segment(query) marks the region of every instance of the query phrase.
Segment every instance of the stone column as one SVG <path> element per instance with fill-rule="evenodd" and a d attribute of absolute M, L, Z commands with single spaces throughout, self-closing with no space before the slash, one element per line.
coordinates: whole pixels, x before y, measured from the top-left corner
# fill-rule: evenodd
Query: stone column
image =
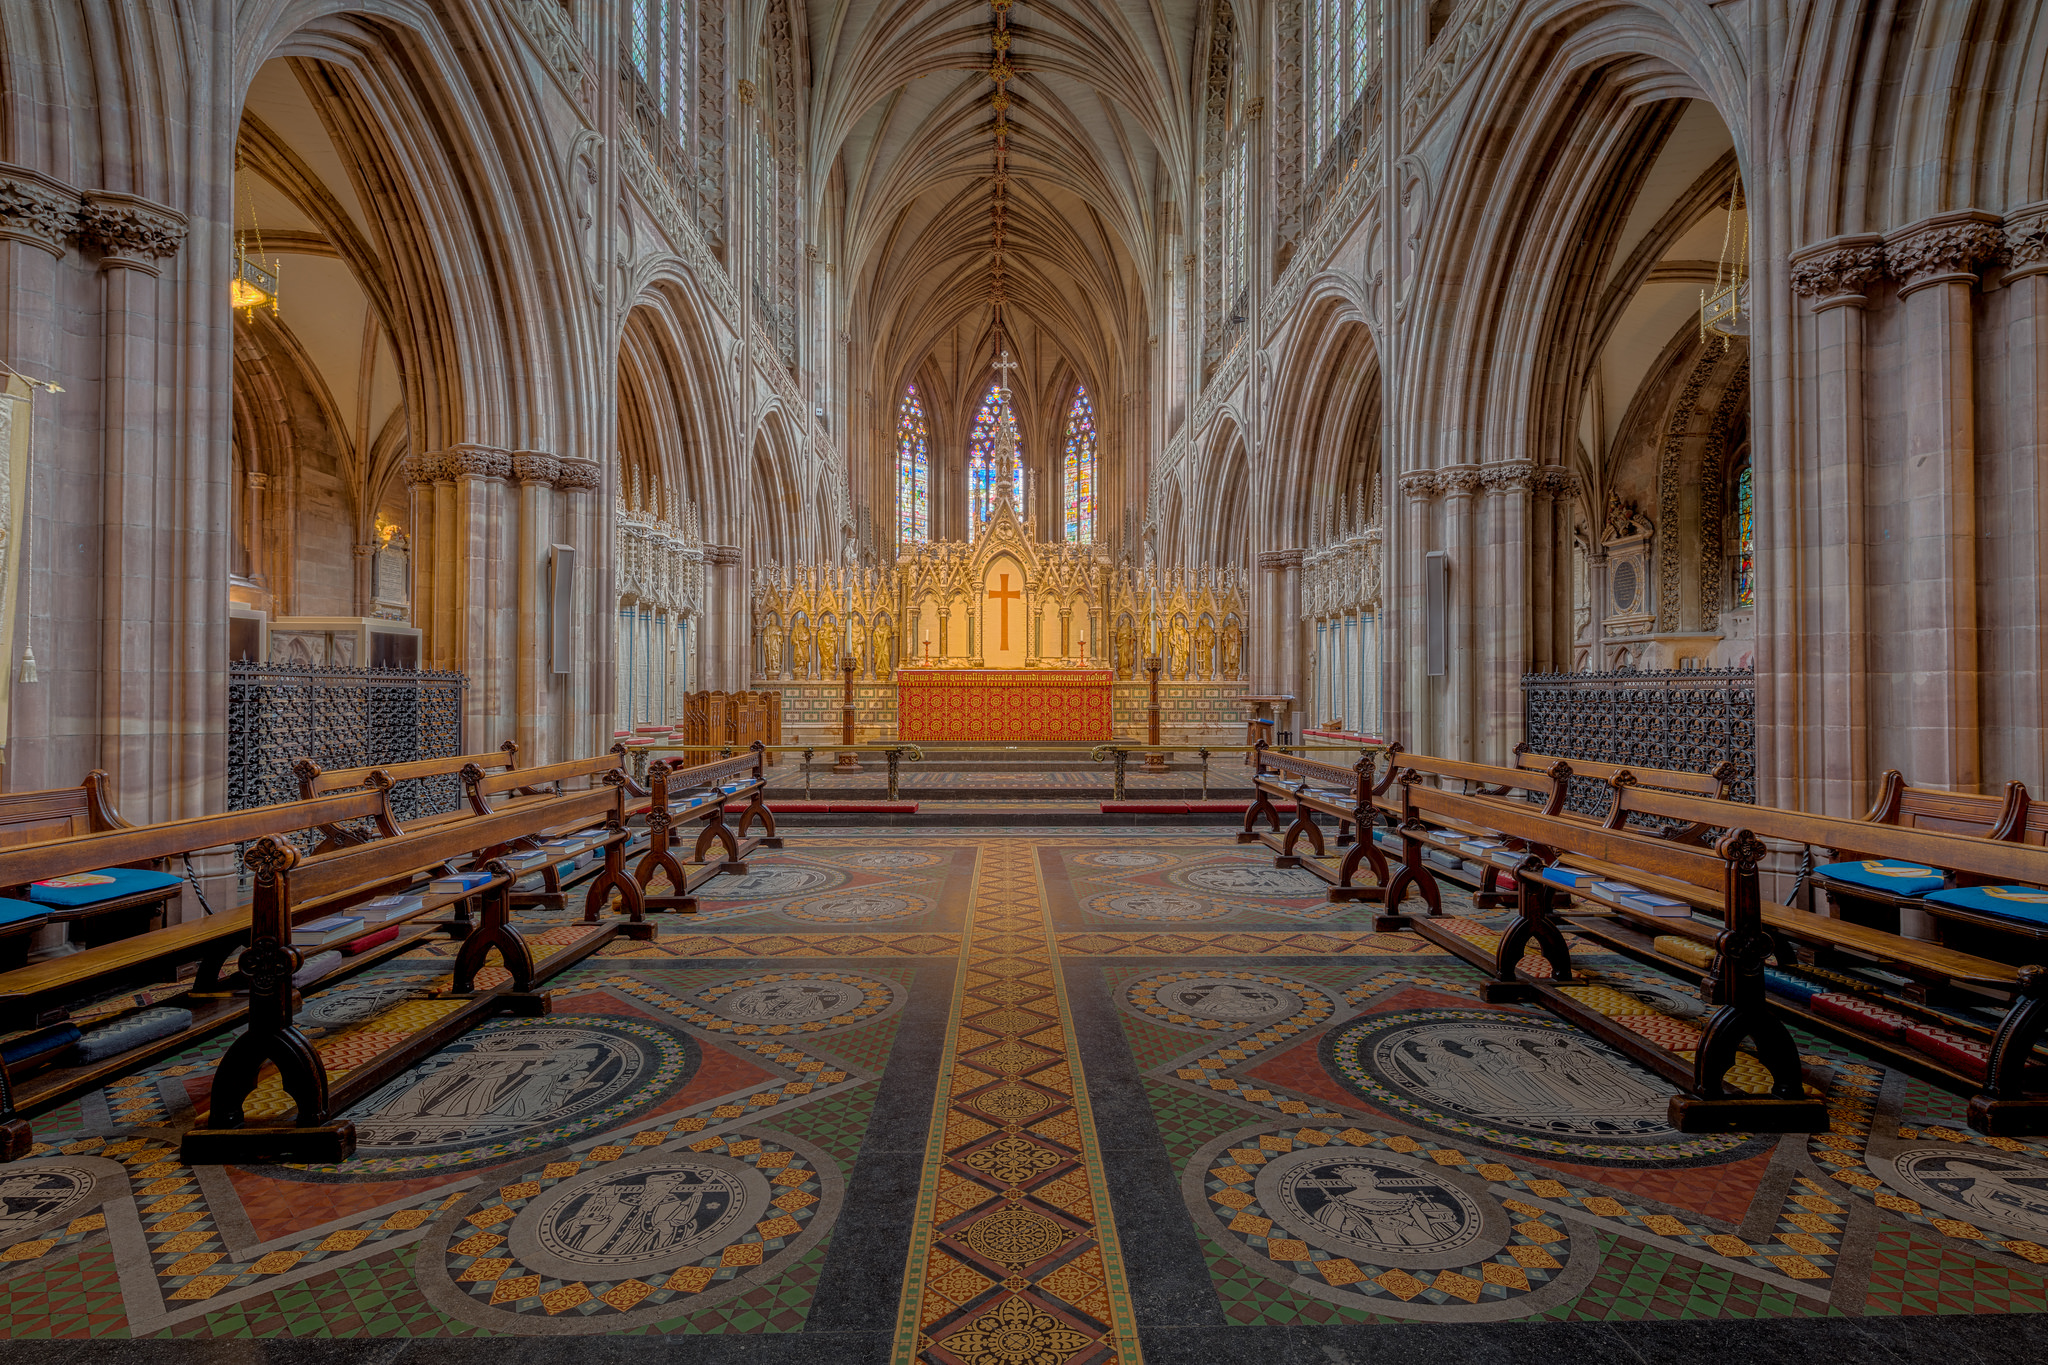
<path fill-rule="evenodd" d="M 1793 292 L 1812 301 L 1815 342 L 1812 376 L 1815 402 L 1813 441 L 1814 495 L 1819 515 L 1817 542 L 1802 559 L 1802 586 L 1818 628 L 1803 645 L 1801 667 L 1811 673 L 1806 764 L 1814 790 L 1802 794 L 1819 813 L 1847 818 L 1862 814 L 1873 794 L 1870 777 L 1866 587 L 1864 351 L 1866 290 L 1884 276 L 1882 240 L 1872 234 L 1831 239 L 1796 255 L 1791 274 Z"/>
<path fill-rule="evenodd" d="M 1975 792 L 1981 784 L 1978 616 L 1976 570 L 1974 358 L 1972 312 L 1977 265 L 1996 256 L 2004 245 L 1993 216 L 1967 210 L 1928 219 L 1886 237 L 1886 253 L 1905 309 L 1906 461 L 1903 495 L 1906 517 L 1904 646 L 1911 661 L 1904 683 L 1907 692 L 1909 782 Z"/>
<path fill-rule="evenodd" d="M 1552 590 L 1547 620 L 1550 635 L 1553 666 L 1559 672 L 1572 672 L 1575 654 L 1574 535 L 1575 516 L 1580 487 L 1577 475 L 1565 469 L 1553 467 L 1539 472 L 1552 495 L 1551 520 L 1549 524 Z"/>
<path fill-rule="evenodd" d="M 266 495 L 270 480 L 267 474 L 250 469 L 244 476 L 244 532 L 247 554 L 246 577 L 267 589 L 270 585 L 269 576 L 271 544 L 265 525 L 267 512 Z M 278 614 L 273 604 L 272 616 Z"/>
<path fill-rule="evenodd" d="M 511 596 L 517 585 L 501 583 L 504 565 L 501 526 L 505 481 L 512 473 L 509 452 L 466 443 L 443 452 L 437 474 L 437 532 L 446 535 L 438 569 L 449 600 L 437 604 L 437 621 L 443 624 L 447 665 L 465 673 L 469 682 L 464 708 L 465 742 L 478 752 L 514 737 L 516 696 L 509 650 L 493 650 L 502 631 L 496 618 L 501 600 Z"/>
<path fill-rule="evenodd" d="M 557 700 L 560 719 L 556 724 L 562 752 L 569 757 L 602 754 L 611 744 L 612 717 L 604 710 L 610 693 L 603 675 L 604 618 L 616 605 L 611 599 L 609 568 L 602 557 L 607 528 L 600 522 L 602 467 L 595 461 L 559 455 L 556 476 L 558 526 L 567 531 L 566 541 L 577 548 L 571 587 L 570 657 L 565 671 L 557 672 L 558 664 L 549 663 L 546 692 Z"/>
<path fill-rule="evenodd" d="M 352 545 L 352 598 L 354 615 L 367 616 L 372 615 L 374 595 L 374 557 L 378 547 L 376 542 L 357 542 Z"/>
<path fill-rule="evenodd" d="M 518 485 L 514 597 L 517 626 L 514 659 L 515 732 L 523 763 L 535 766 L 556 760 L 557 753 L 550 723 L 550 696 L 548 559 L 554 536 L 554 487 L 562 472 L 559 460 L 538 451 L 520 451 L 511 456 L 511 472 Z"/>
<path fill-rule="evenodd" d="M 1257 564 L 1261 572 L 1268 613 L 1264 635 L 1271 644 L 1265 693 L 1291 695 L 1295 700 L 1277 710 L 1275 731 L 1286 729 L 1298 731 L 1301 726 L 1290 719 L 1290 712 L 1306 714 L 1313 701 L 1303 693 L 1306 683 L 1301 611 L 1300 574 L 1303 553 L 1299 548 L 1259 554 Z"/>
<path fill-rule="evenodd" d="M 1435 741 L 1443 747 L 1429 751 L 1450 757 L 1471 758 L 1476 757 L 1475 705 L 1480 668 L 1474 640 L 1478 554 L 1474 535 L 1475 497 L 1483 482 L 1480 468 L 1461 464 L 1440 471 L 1445 506 L 1443 522 L 1449 574 L 1447 605 L 1448 674 L 1445 689 L 1446 704 Z"/>
<path fill-rule="evenodd" d="M 1530 484 L 1530 520 L 1532 544 L 1529 548 L 1530 594 L 1531 604 L 1530 619 L 1529 666 L 1532 672 L 1556 672 L 1554 626 L 1556 585 L 1554 543 L 1554 501 L 1557 469 L 1551 467 L 1533 471 Z"/>
<path fill-rule="evenodd" d="M 1530 461 L 1492 462 L 1481 469 L 1486 489 L 1494 570 L 1487 578 L 1487 589 L 1494 599 L 1487 612 L 1485 712 L 1481 727 L 1482 754 L 1489 762 L 1509 762 L 1512 748 L 1526 729 L 1520 676 L 1531 668 L 1532 610 L 1530 524 L 1535 468 Z M 1547 545 L 1538 556 L 1547 561 Z"/>
<path fill-rule="evenodd" d="M 2003 286 L 2011 295 L 2008 408 L 2021 435 L 2013 454 L 2031 472 L 2032 506 L 2027 509 L 2032 533 L 2026 540 L 2032 554 L 2032 601 L 2026 604 L 2021 647 L 2014 652 L 2021 668 L 2032 671 L 2032 679 L 2016 680 L 2013 708 L 2018 725 L 2033 730 L 2032 751 L 2011 754 L 2011 766 L 1993 776 L 2023 780 L 2031 791 L 2048 790 L 2048 726 L 2039 721 L 2048 711 L 2048 201 L 2008 212 L 2005 227 L 2007 270 Z"/>
<path fill-rule="evenodd" d="M 170 790 L 174 769 L 157 763 L 177 741 L 159 725 L 159 697 L 211 684 L 221 665 L 184 637 L 176 620 L 160 606 L 175 557 L 160 551 L 161 505 L 169 505 L 177 478 L 171 462 L 159 457 L 160 397 L 157 369 L 159 262 L 179 250 L 187 229 L 183 215 L 130 195 L 95 190 L 86 194 L 77 229 L 82 243 L 101 252 L 102 314 L 101 434 L 100 767 L 111 773 L 115 795 L 132 821 L 153 822 L 189 806 Z"/>
<path fill-rule="evenodd" d="M 738 547 L 709 545 L 705 547 L 706 574 L 710 581 L 708 617 L 711 623 L 705 633 L 703 667 L 704 687 L 708 690 L 742 690 L 747 686 L 746 648 L 748 633 L 747 593 L 744 581 L 742 552 Z M 836 667 L 836 639 L 828 649 L 821 641 L 820 658 L 830 656 Z"/>
<path fill-rule="evenodd" d="M 1401 641 L 1405 695 L 1398 699 L 1399 711 L 1388 717 L 1388 736 L 1414 751 L 1430 753 L 1430 730 L 1435 719 L 1434 690 L 1426 672 L 1426 601 L 1422 579 L 1423 557 L 1431 545 L 1431 505 L 1442 486 L 1436 470 L 1417 470 L 1400 475 L 1398 484 L 1402 497 L 1403 528 L 1400 538 L 1400 561 L 1384 571 L 1394 590 L 1395 627 L 1387 636 Z"/>

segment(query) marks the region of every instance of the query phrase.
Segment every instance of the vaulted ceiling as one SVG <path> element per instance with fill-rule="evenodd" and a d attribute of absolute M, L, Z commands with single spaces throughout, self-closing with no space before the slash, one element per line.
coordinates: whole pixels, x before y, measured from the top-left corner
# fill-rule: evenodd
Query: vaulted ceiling
<path fill-rule="evenodd" d="M 1061 382 L 1060 363 L 1100 393 L 1130 389 L 1154 322 L 1151 298 L 1162 205 L 1186 201 L 1192 63 L 1201 0 L 1023 0 L 1010 10 L 1009 183 L 1005 224 L 1005 332 L 1027 366 L 1019 386 L 1028 393 Z M 995 151 L 991 40 L 996 18 L 984 0 L 810 0 L 813 146 L 844 214 L 840 257 L 850 289 L 850 323 L 861 335 L 875 387 L 900 383 L 937 356 L 962 357 L 960 401 L 974 397 L 990 330 L 991 198 Z"/>

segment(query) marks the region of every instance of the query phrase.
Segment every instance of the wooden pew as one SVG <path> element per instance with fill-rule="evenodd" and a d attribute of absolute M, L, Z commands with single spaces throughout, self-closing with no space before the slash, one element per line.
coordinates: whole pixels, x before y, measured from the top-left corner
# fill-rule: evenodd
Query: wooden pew
<path fill-rule="evenodd" d="M 0 970 L 25 964 L 31 934 L 53 923 L 66 925 L 71 936 L 88 947 L 161 926 L 165 905 L 178 894 L 184 883 L 169 873 L 164 859 L 154 857 L 120 869 L 111 864 L 79 871 L 107 875 L 132 871 L 135 888 L 99 891 L 89 887 L 46 889 L 42 898 L 26 883 L 0 884 L 0 896 L 23 904 L 0 923 Z M 132 828 L 116 811 L 109 796 L 107 774 L 95 769 L 76 787 L 0 793 L 0 848 Z M 40 915 L 25 907 L 39 907 Z"/>
<path fill-rule="evenodd" d="M 465 939 L 453 976 L 459 1007 L 333 1082 L 316 1047 L 294 1024 L 302 993 L 291 981 L 305 954 L 291 945 L 292 925 L 347 909 L 454 861 L 476 863 L 478 853 L 500 852 L 550 829 L 582 827 L 601 819 L 615 845 L 624 840 L 624 801 L 617 783 L 409 834 L 302 857 L 282 838 L 259 838 L 244 856 L 255 875 L 249 942 L 240 965 L 250 985 L 245 1029 L 221 1058 L 215 1072 L 207 1120 L 184 1135 L 180 1158 L 189 1164 L 286 1160 L 344 1161 L 355 1149 L 354 1125 L 336 1117 L 414 1063 L 503 1008 L 530 1015 L 546 1015 L 551 1003 L 535 987 L 582 955 L 556 952 L 539 967 L 510 917 L 509 890 L 518 872 L 498 856 L 483 864 L 490 880 L 477 889 L 424 895 L 415 920 L 466 897 L 482 895 L 484 910 L 479 928 Z M 296 1109 L 291 1123 L 246 1121 L 246 1106 L 266 1063 L 274 1066 Z M 500 952 L 511 984 L 477 991 L 473 980 L 491 950 Z M 614 922 L 592 948 L 624 926 Z"/>
<path fill-rule="evenodd" d="M 198 963 L 191 990 L 176 1001 L 194 1015 L 191 1027 L 98 1063 L 77 1064 L 57 1054 L 41 1069 L 12 1076 L 0 1068 L 0 1160 L 16 1159 L 27 1150 L 30 1128 L 23 1117 L 49 1109 L 153 1059 L 188 1046 L 241 1021 L 247 1005 L 233 994 L 235 978 L 223 974 L 227 958 L 248 941 L 252 915 L 247 908 L 231 909 L 0 973 L 0 1030 L 30 1029 L 65 1022 L 72 1005 L 97 993 L 156 982 L 190 964 Z M 384 789 L 366 788 L 302 801 L 139 827 L 134 826 L 0 849 L 0 878 L 22 884 L 105 866 L 145 863 L 264 838 L 307 833 L 338 823 L 364 821 L 381 830 L 395 833 Z M 343 965 L 325 979 L 339 979 L 412 947 L 435 926 L 423 925 Z M 138 1007 L 94 1019 L 96 1025 L 112 1024 Z"/>
<path fill-rule="evenodd" d="M 1493 954 L 1454 936 L 1439 942 L 1492 975 L 1481 994 L 1490 1001 L 1533 1001 L 1627 1055 L 1680 1088 L 1670 1101 L 1668 1120 L 1680 1132 L 1756 1131 L 1791 1132 L 1826 1131 L 1828 1118 L 1824 1101 L 1807 1095 L 1797 1049 L 1783 1020 L 1765 998 L 1763 964 L 1773 948 L 1758 887 L 1757 866 L 1768 850 L 1747 827 L 1729 830 L 1710 851 L 1629 831 L 1564 820 L 1530 805 L 1435 790 L 1404 777 L 1404 834 L 1411 828 L 1489 826 L 1523 844 L 1522 851 L 1488 856 L 1514 862 L 1520 888 L 1517 916 Z M 1715 955 L 1705 978 L 1710 1015 L 1690 1060 L 1653 1043 L 1570 993 L 1578 979 L 1553 908 L 1560 889 L 1540 875 L 1553 856 L 1566 851 L 1654 875 L 1667 885 L 1690 887 L 1719 905 L 1723 923 L 1715 936 Z M 1772 1081 L 1767 1095 L 1739 1094 L 1724 1079 L 1745 1039 L 1751 1043 Z M 1577 891 L 1620 919 L 1655 925 L 1665 922 L 1600 891 Z M 1533 940 L 1552 965 L 1548 981 L 1520 974 L 1524 951 Z"/>
<path fill-rule="evenodd" d="M 1478 789 L 1472 793 L 1481 803 L 1475 810 L 1497 806 L 1512 809 L 1535 809 L 1547 816 L 1559 816 L 1573 768 L 1561 762 L 1542 773 L 1405 753 L 1399 758 L 1394 796 L 1375 798 L 1375 809 L 1395 819 L 1395 836 L 1400 840 L 1402 866 L 1387 886 L 1385 901 L 1388 911 L 1375 919 L 1376 932 L 1420 927 L 1421 922 L 1398 910 L 1412 886 L 1422 897 L 1431 916 L 1441 915 L 1440 877 L 1471 888 L 1475 908 L 1511 906 L 1518 900 L 1510 867 L 1482 856 L 1485 851 L 1468 846 L 1469 839 L 1494 840 L 1512 852 L 1521 848 L 1520 842 L 1490 823 L 1422 822 L 1406 796 L 1406 789 L 1427 777 L 1441 783 L 1457 781 Z M 1424 852 L 1429 849 L 1477 864 L 1482 870 L 1476 874 L 1430 862 Z M 1528 792 L 1527 800 L 1506 795 L 1513 792 Z"/>
<path fill-rule="evenodd" d="M 1869 812 L 1856 823 L 1871 830 L 1910 829 L 2005 841 L 2022 837 L 2029 800 L 2023 784 L 2009 781 L 2000 796 L 1910 786 L 1898 770 L 1889 770 L 1881 777 L 1879 795 Z M 1901 927 L 1931 928 L 1913 917 L 1926 908 L 1917 898 L 1872 885 L 1835 876 L 1823 869 L 1813 872 L 1813 882 L 1827 893 L 1832 914 L 1865 922 L 1902 916 Z M 1870 836 L 1860 835 L 1848 843 L 1832 846 L 1835 861 L 1879 860 L 1880 856 L 1865 846 Z"/>
<path fill-rule="evenodd" d="M 648 896 L 648 909 L 695 913 L 697 888 L 722 873 L 745 874 L 747 857 L 758 848 L 784 847 L 765 801 L 764 745 L 755 740 L 748 753 L 689 767 L 676 760 L 650 765 L 651 798 L 647 814 L 648 846 L 635 875 L 644 892 L 657 870 L 666 874 L 673 889 L 668 896 Z M 671 854 L 680 825 L 691 819 L 704 822 L 688 866 Z M 726 824 L 725 806 L 735 795 L 749 798 L 736 830 Z M 709 798 L 693 806 L 678 805 L 678 796 L 707 792 Z M 750 838 L 745 831 L 758 813 L 764 834 Z M 719 862 L 707 861 L 707 855 L 715 843 L 725 854 Z"/>
<path fill-rule="evenodd" d="M 418 760 L 399 764 L 383 764 L 340 770 L 324 770 L 309 758 L 299 758 L 292 767 L 298 779 L 302 799 L 367 786 L 373 774 L 380 774 L 396 790 L 401 783 L 446 777 L 453 784 L 467 767 L 476 766 L 489 771 L 516 769 L 517 743 L 507 740 L 495 752 Z M 458 803 L 446 811 L 408 818 L 405 827 L 415 833 L 466 816 Z M 328 839 L 314 851 L 322 852 L 364 840 L 360 831 L 337 828 L 326 831 Z"/>
<path fill-rule="evenodd" d="M 1388 877 L 1387 861 L 1369 837 L 1356 839 L 1336 870 L 1321 861 L 1327 849 L 1313 815 L 1319 811 L 1338 819 L 1340 831 L 1347 826 L 1364 829 L 1370 823 L 1374 765 L 1370 753 L 1361 757 L 1353 768 L 1271 751 L 1262 739 L 1254 745 L 1252 778 L 1256 799 L 1247 810 L 1238 843 L 1259 842 L 1274 850 L 1276 868 L 1302 867 L 1330 885 L 1326 895 L 1331 902 L 1376 901 L 1384 895 Z M 1294 802 L 1297 816 L 1283 836 L 1253 829 L 1262 817 L 1278 828 L 1278 812 L 1269 798 L 1276 794 Z M 1353 881 L 1361 862 L 1370 867 L 1376 885 L 1360 886 Z M 1294 851 L 1300 839 L 1307 838 L 1315 856 L 1305 860 Z"/>
<path fill-rule="evenodd" d="M 649 802 L 632 794 L 634 785 L 625 767 L 625 756 L 616 750 L 601 757 L 572 760 L 517 772 L 489 773 L 474 765 L 462 772 L 470 818 L 479 818 L 537 807 L 555 799 L 567 782 L 615 792 L 617 836 L 607 833 L 601 845 L 604 855 L 587 888 L 584 921 L 595 924 L 614 890 L 622 896 L 629 918 L 637 925 L 643 920 L 644 905 L 641 889 L 625 872 L 624 858 L 631 835 L 626 831 L 629 821 L 648 812 Z M 507 844 L 479 851 L 479 858 L 539 850 L 544 839 L 578 835 L 602 823 L 610 831 L 614 814 L 607 811 L 559 825 L 540 829 Z M 513 905 L 565 909 L 566 897 L 557 869 L 563 859 L 551 859 L 540 867 L 544 889 L 540 892 L 508 892 Z M 635 937 L 652 937 L 652 926 L 645 926 L 646 932 Z"/>
<path fill-rule="evenodd" d="M 1969 1097 L 1969 1124 L 1995 1136 L 2048 1132 L 2048 1096 L 2033 1053 L 2048 1027 L 2048 928 L 1924 901 L 1920 908 L 1937 924 L 1968 927 L 1972 950 L 1905 937 L 1836 917 L 1766 903 L 1760 912 L 1780 968 L 1875 967 L 1910 984 L 1885 991 L 1885 1007 L 1894 1014 L 1966 1040 L 1985 1055 L 1982 1064 L 1922 1050 L 1909 1034 L 1888 1035 L 1837 1014 L 1819 1014 L 1805 1002 L 1773 995 L 1772 1005 L 1818 1033 L 1850 1042 L 1891 1064 Z M 1952 885 L 2048 885 L 2048 849 L 2039 841 L 2048 817 L 2018 822 L 2023 838 L 1991 839 L 1724 803 L 1634 787 L 1622 774 L 1611 822 L 1639 815 L 1682 821 L 1740 821 L 1759 837 L 1829 847 L 1853 838 L 1869 842 L 1872 854 L 1942 868 Z M 1680 976 L 1698 975 L 1700 965 L 1626 926 L 1592 917 L 1566 916 L 1575 931 Z M 1661 879 L 1654 871 L 1575 850 L 1562 852 L 1561 863 L 1679 899 L 1717 917 L 1723 908 L 1716 896 Z M 1927 1004 L 1942 994 L 1994 1002 L 2003 1015 L 1996 1027 L 1978 1025 Z M 1711 926 L 1675 919 L 1659 921 L 1665 938 L 1711 940 Z M 1878 985 L 1861 981 L 1875 1000 Z"/>
<path fill-rule="evenodd" d="M 1738 769 L 1734 761 L 1726 760 L 1704 773 L 1624 765 L 1595 760 L 1571 759 L 1534 752 L 1526 743 L 1518 743 L 1513 749 L 1518 767 L 1547 773 L 1560 762 L 1569 763 L 1574 778 L 1607 785 L 1622 771 L 1628 771 L 1636 784 L 1715 800 L 1725 800 Z M 1657 824 L 1640 832 L 1698 845 L 1708 842 L 1709 827 L 1696 824 L 1682 827 Z M 1590 817 L 1560 807 L 1558 818 L 1606 822 L 1600 817 Z"/>

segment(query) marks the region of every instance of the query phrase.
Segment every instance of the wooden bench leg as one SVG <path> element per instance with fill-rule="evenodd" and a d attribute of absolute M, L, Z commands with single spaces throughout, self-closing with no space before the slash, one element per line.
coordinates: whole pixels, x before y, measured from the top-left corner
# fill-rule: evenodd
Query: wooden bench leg
<path fill-rule="evenodd" d="M 1386 894 L 1389 881 L 1389 870 L 1385 857 L 1373 846 L 1369 837 L 1359 837 L 1353 843 L 1340 866 L 1338 881 L 1329 891 L 1330 900 L 1361 901 L 1381 900 Z M 1371 887 L 1356 886 L 1353 881 L 1362 862 L 1370 867 L 1376 884 Z"/>
<path fill-rule="evenodd" d="M 1282 851 L 1275 859 L 1275 868 L 1292 868 L 1300 866 L 1300 857 L 1293 852 L 1297 843 L 1305 834 L 1318 857 L 1325 853 L 1321 832 L 1314 820 L 1314 813 L 1304 801 L 1297 800 L 1296 817 L 1288 829 L 1283 842 Z"/>
<path fill-rule="evenodd" d="M 5 1073 L 5 1068 L 0 1066 L 0 1162 L 15 1161 L 27 1156 L 33 1147 L 33 1134 L 31 1125 L 16 1114 L 11 1085 Z"/>
<path fill-rule="evenodd" d="M 778 850 L 784 846 L 784 841 L 777 833 L 774 817 L 765 802 L 763 793 L 757 789 L 747 809 L 742 814 L 738 827 L 738 836 L 744 839 L 751 821 L 758 815 L 761 820 L 763 831 L 759 846 Z"/>
<path fill-rule="evenodd" d="M 621 930 L 624 937 L 643 941 L 653 937 L 654 927 L 645 922 L 645 901 L 639 885 L 625 873 L 623 859 L 624 838 L 615 838 L 606 844 L 603 869 L 594 877 L 586 900 L 584 923 L 598 923 L 600 911 L 609 906 L 610 892 L 619 891 L 629 921 Z M 623 828 L 614 827 L 610 832 L 623 835 Z M 650 849 L 657 841 L 650 840 Z"/>
<path fill-rule="evenodd" d="M 1259 837 L 1253 828 L 1261 816 L 1269 820 L 1271 830 L 1277 833 L 1281 827 L 1279 814 L 1263 789 L 1257 787 L 1255 778 L 1255 802 L 1247 809 L 1242 828 L 1236 840 L 1240 843 L 1257 842 Z"/>
<path fill-rule="evenodd" d="M 2035 1047 L 2048 1029 L 2048 970 L 2036 964 L 2020 968 L 2017 996 L 1995 1035 L 1988 1058 L 1985 1089 L 1969 1100 L 1967 1120 L 1972 1129 L 1994 1136 L 2021 1136 L 2048 1132 L 2048 1099 L 2026 1099 L 2024 1081 Z"/>
<path fill-rule="evenodd" d="M 493 948 L 497 949 L 512 980 L 512 991 L 526 994 L 533 989 L 534 963 L 530 947 L 523 936 L 510 922 L 510 880 L 506 884 L 487 891 L 483 898 L 483 914 L 478 928 L 464 939 L 456 957 L 452 975 L 452 988 L 457 993 L 466 994 L 476 991 L 475 979 Z M 502 865 L 494 863 L 490 870 L 510 878 L 511 872 Z"/>
<path fill-rule="evenodd" d="M 1530 999 L 1534 991 L 1519 977 L 1519 966 L 1529 943 L 1534 939 L 1552 968 L 1552 984 L 1568 984 L 1575 981 L 1568 944 L 1551 916 L 1552 898 L 1546 887 L 1520 897 L 1516 916 L 1501 938 L 1497 952 L 1494 979 L 1481 986 L 1481 998 L 1490 1003 L 1510 1003 Z"/>
<path fill-rule="evenodd" d="M 721 862 L 720 871 L 728 873 L 743 874 L 748 870 L 746 864 L 741 860 L 738 843 L 731 829 L 724 821 L 723 802 L 715 802 L 706 819 L 706 827 L 698 836 L 693 855 L 693 862 L 703 863 L 713 841 L 721 844 L 726 852 L 726 858 Z"/>

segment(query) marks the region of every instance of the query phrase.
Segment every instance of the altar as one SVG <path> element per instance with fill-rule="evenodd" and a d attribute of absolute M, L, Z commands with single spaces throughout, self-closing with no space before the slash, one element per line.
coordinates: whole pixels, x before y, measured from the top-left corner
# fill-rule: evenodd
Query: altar
<path fill-rule="evenodd" d="M 909 742 L 1016 741 L 1106 741 L 1112 738 L 1112 671 L 1108 669 L 1058 668 L 1022 669 L 902 668 L 896 671 L 898 738 Z"/>

